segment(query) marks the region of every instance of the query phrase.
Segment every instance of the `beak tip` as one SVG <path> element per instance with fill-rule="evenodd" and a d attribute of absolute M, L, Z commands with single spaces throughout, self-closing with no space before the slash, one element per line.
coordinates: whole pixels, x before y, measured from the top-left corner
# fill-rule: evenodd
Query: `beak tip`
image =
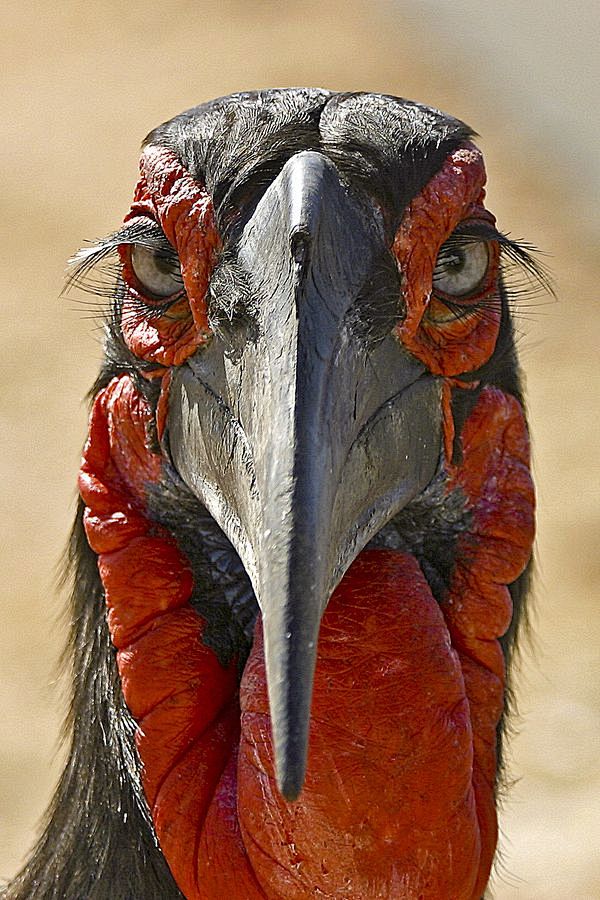
<path fill-rule="evenodd" d="M 294 802 L 298 800 L 304 784 L 304 773 L 293 771 L 292 772 L 284 773 L 282 777 L 278 777 L 277 781 L 279 790 L 283 798 L 289 802 Z"/>
<path fill-rule="evenodd" d="M 307 763 L 307 753 L 308 733 L 305 740 L 298 744 L 285 742 L 278 747 L 276 742 L 275 757 L 275 770 L 277 786 L 280 794 L 286 801 L 291 802 L 297 801 L 302 791 L 305 782 Z"/>

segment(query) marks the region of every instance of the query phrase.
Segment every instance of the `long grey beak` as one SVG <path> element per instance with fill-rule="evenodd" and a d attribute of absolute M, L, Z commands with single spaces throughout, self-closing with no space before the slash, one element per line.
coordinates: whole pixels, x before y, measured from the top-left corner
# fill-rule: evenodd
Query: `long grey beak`
<path fill-rule="evenodd" d="M 263 196 L 244 229 L 235 259 L 225 259 L 213 279 L 211 307 L 228 310 L 211 342 L 175 373 L 171 389 L 168 428 L 171 454 L 179 472 L 232 541 L 252 581 L 263 619 L 268 687 L 278 782 L 283 796 L 296 799 L 305 778 L 311 700 L 320 621 L 333 590 L 364 545 L 434 477 L 439 458 L 441 436 L 440 385 L 393 337 L 389 309 L 400 297 L 385 295 L 371 289 L 374 270 L 387 253 L 377 212 L 348 193 L 334 164 L 318 152 L 302 152 L 291 158 Z"/>

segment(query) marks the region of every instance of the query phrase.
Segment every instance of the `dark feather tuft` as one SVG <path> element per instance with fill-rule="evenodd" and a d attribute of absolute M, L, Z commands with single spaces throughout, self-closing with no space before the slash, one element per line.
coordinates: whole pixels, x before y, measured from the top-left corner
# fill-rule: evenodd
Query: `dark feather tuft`
<path fill-rule="evenodd" d="M 157 842 L 140 780 L 140 766 L 134 742 L 135 724 L 123 700 L 115 657 L 106 622 L 104 596 L 98 572 L 96 556 L 88 545 L 82 525 L 83 506 L 80 502 L 68 552 L 68 566 L 74 585 L 71 603 L 71 629 L 73 692 L 66 729 L 73 734 L 69 758 L 47 815 L 45 829 L 29 862 L 3 894 L 4 900 L 135 900 L 175 900 L 183 897 L 176 885 Z"/>

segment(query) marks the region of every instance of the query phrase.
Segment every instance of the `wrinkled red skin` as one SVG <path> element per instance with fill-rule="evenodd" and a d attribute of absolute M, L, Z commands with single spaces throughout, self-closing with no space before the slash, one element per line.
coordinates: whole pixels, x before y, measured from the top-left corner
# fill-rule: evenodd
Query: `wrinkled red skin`
<path fill-rule="evenodd" d="M 403 217 L 392 247 L 402 274 L 402 288 L 408 314 L 396 330 L 402 342 L 436 375 L 455 376 L 478 368 L 491 356 L 498 336 L 501 312 L 497 289 L 498 267 L 498 248 L 490 248 L 494 254 L 487 278 L 477 297 L 470 302 L 474 307 L 473 315 L 460 318 L 448 318 L 446 308 L 432 294 L 432 277 L 439 249 L 461 221 L 468 220 L 494 222 L 493 217 L 483 206 L 486 175 L 481 152 L 473 145 L 469 142 L 449 155 L 444 165 L 410 204 Z M 485 314 L 476 308 L 479 303 L 485 307 Z"/>
<path fill-rule="evenodd" d="M 152 218 L 160 224 L 168 240 L 178 251 L 186 294 L 161 317 L 148 319 L 139 313 L 139 291 L 135 277 L 128 263 L 126 250 L 122 255 L 124 277 L 129 289 L 129 295 L 125 300 L 122 321 L 122 332 L 128 346 L 136 356 L 163 367 L 179 365 L 210 337 L 205 299 L 209 280 L 220 248 L 220 239 L 215 225 L 212 201 L 204 189 L 183 167 L 172 151 L 150 145 L 145 149 L 140 162 L 141 175 L 135 191 L 134 201 L 125 221 L 141 216 Z"/>
<path fill-rule="evenodd" d="M 484 389 L 462 431 L 463 463 L 449 470 L 449 488 L 462 487 L 472 516 L 472 528 L 460 541 L 448 598 L 439 606 L 414 558 L 398 551 L 373 550 L 360 553 L 332 597 L 322 622 L 314 690 L 307 780 L 298 804 L 282 801 L 275 784 L 260 621 L 240 686 L 234 660 L 225 670 L 202 642 L 204 623 L 191 607 L 192 573 L 170 534 L 145 517 L 147 486 L 160 478 L 162 459 L 149 448 L 154 415 L 127 375 L 113 380 L 95 399 L 80 476 L 87 537 L 97 556 L 125 699 L 138 725 L 136 741 L 143 768 L 143 784 L 160 844 L 181 891 L 191 900 L 328 897 L 362 900 L 385 897 L 477 900 L 485 890 L 496 844 L 495 782 L 496 730 L 503 706 L 505 672 L 498 638 L 506 631 L 512 614 L 508 585 L 523 571 L 532 550 L 534 500 L 529 468 L 527 428 L 518 402 L 495 388 Z M 432 351 L 423 322 L 429 300 L 404 286 L 410 313 L 399 330 L 401 339 L 431 365 L 455 374 L 457 346 L 451 330 Z M 458 151 L 435 178 L 450 177 L 448 166 L 475 174 L 437 206 L 449 230 L 481 202 L 482 166 L 472 151 Z M 411 206 L 411 221 L 396 239 L 395 248 L 411 272 L 419 257 L 422 274 L 444 237 L 435 228 L 424 251 L 418 199 Z M 178 214 L 169 212 L 169 181 L 151 189 L 167 191 L 167 201 L 152 199 L 160 223 L 175 222 L 170 238 L 178 248 L 177 222 L 186 220 L 176 176 L 172 182 Z M 449 388 L 458 384 L 449 376 L 443 394 L 446 456 L 449 460 L 454 431 Z M 147 357 L 166 366 L 172 354 L 198 345 L 175 343 L 160 360 L 153 344 Z M 202 340 L 202 303 L 191 281 L 190 301 Z M 165 380 L 155 425 L 162 430 L 168 398 Z M 402 257 L 411 228 L 417 228 L 413 251 Z M 474 324 L 474 334 L 485 341 L 489 322 Z"/>

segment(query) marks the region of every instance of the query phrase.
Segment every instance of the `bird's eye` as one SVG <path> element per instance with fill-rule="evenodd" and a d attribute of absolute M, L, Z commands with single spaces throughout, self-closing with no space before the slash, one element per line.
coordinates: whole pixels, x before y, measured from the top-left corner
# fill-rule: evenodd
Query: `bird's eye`
<path fill-rule="evenodd" d="M 151 249 L 139 244 L 133 244 L 131 251 L 131 265 L 134 273 L 140 284 L 149 295 L 160 298 L 166 298 L 182 291 L 183 283 L 179 260 L 173 252 L 156 249 Z"/>
<path fill-rule="evenodd" d="M 469 296 L 475 294 L 486 278 L 490 261 L 490 255 L 487 243 L 483 241 L 468 241 L 454 242 L 443 245 L 438 255 L 433 275 L 433 284 L 434 292 L 457 298 Z"/>

